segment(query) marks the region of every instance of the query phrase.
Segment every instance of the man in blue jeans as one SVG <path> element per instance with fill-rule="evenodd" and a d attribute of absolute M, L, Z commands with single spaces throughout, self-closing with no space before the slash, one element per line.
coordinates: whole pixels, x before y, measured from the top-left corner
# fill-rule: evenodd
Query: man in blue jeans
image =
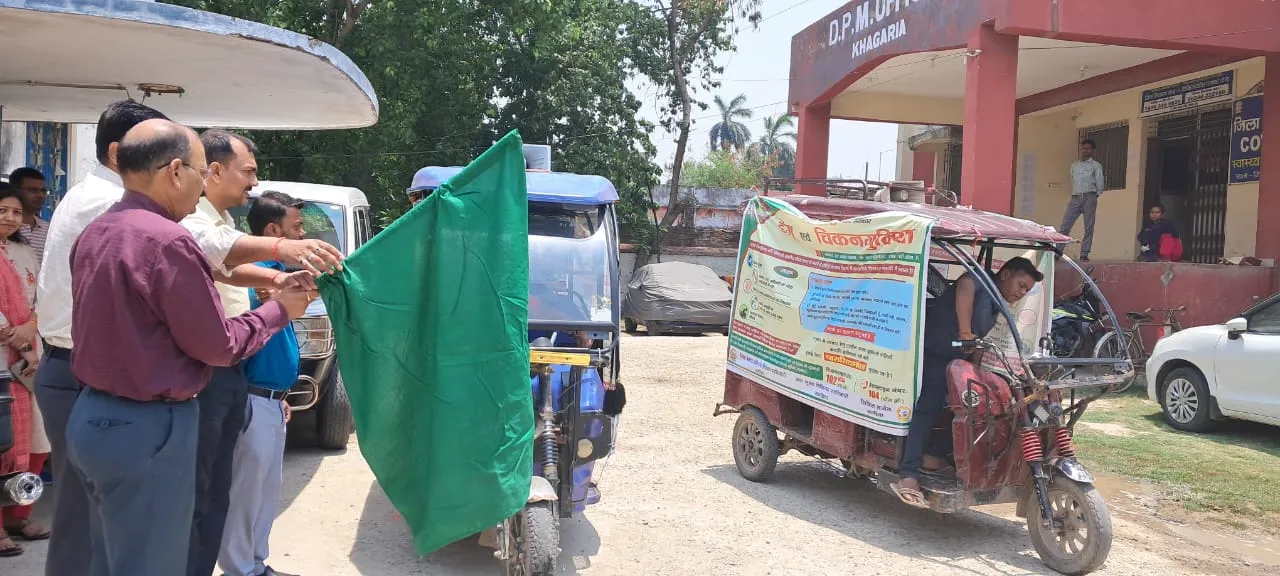
<path fill-rule="evenodd" d="M 226 576 L 291 576 L 267 566 L 270 532 L 279 507 L 287 422 L 290 416 L 285 397 L 297 379 L 300 359 L 297 339 L 292 326 L 287 326 L 243 364 L 248 386 L 246 423 L 233 454 L 229 505 L 218 562 Z M 301 239 L 304 234 L 301 210 L 303 203 L 283 193 L 270 191 L 262 194 L 250 207 L 247 218 L 251 233 L 256 236 L 295 239 Z M 251 306 L 255 310 L 271 297 L 271 289 L 248 290 Z M 278 261 L 266 261 L 257 264 L 284 274 L 285 266 Z"/>
<path fill-rule="evenodd" d="M 971 352 L 952 346 L 955 341 L 970 341 L 985 337 L 994 327 L 1000 312 L 999 304 L 989 292 L 981 287 L 972 273 L 966 273 L 941 295 L 929 302 L 925 317 L 924 355 L 919 395 L 912 416 L 899 469 L 900 481 L 892 485 L 895 493 L 907 504 L 922 508 L 929 507 L 919 486 L 920 469 L 938 470 L 946 467 L 946 457 L 951 445 L 949 432 L 931 440 L 933 426 L 939 414 L 946 409 L 948 397 L 946 375 L 946 366 L 954 360 L 967 358 Z M 1010 304 L 1021 300 L 1043 277 L 1029 259 L 1016 257 L 1005 262 L 998 273 L 992 279 L 1003 299 Z"/>

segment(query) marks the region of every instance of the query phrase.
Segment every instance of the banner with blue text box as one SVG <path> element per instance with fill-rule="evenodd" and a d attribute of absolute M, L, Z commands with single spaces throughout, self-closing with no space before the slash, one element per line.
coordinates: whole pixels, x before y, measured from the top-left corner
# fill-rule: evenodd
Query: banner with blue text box
<path fill-rule="evenodd" d="M 917 394 L 922 349 L 929 240 L 933 220 L 901 212 L 887 212 L 834 222 L 812 221 L 786 202 L 758 196 L 750 201 L 744 215 L 728 355 L 728 370 L 843 419 L 893 435 L 905 436 Z"/>
<path fill-rule="evenodd" d="M 1262 156 L 1262 130 L 1263 96 L 1257 95 L 1239 99 L 1234 103 L 1230 159 L 1230 184 L 1259 182 Z"/>

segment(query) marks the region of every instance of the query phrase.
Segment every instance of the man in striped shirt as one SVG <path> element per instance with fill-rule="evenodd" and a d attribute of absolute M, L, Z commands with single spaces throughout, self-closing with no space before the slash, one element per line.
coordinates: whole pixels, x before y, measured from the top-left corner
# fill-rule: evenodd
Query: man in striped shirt
<path fill-rule="evenodd" d="M 40 218 L 39 214 L 45 203 L 48 192 L 44 175 L 35 168 L 27 167 L 15 169 L 9 176 L 9 184 L 18 189 L 23 200 L 25 217 L 24 223 L 19 232 L 32 248 L 36 257 L 36 262 L 42 262 L 45 243 L 48 232 L 48 222 Z"/>

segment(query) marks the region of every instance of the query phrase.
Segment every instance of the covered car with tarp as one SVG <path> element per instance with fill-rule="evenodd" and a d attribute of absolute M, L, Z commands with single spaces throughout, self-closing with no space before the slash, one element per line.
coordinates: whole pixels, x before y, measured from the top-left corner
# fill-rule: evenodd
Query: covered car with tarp
<path fill-rule="evenodd" d="M 729 285 L 711 269 L 702 265 L 683 262 L 666 262 L 643 266 L 634 273 L 623 295 L 622 312 L 628 332 L 635 332 L 638 325 L 644 325 L 649 334 L 655 336 L 673 333 L 696 334 L 710 332 L 728 333 L 733 296 Z"/>

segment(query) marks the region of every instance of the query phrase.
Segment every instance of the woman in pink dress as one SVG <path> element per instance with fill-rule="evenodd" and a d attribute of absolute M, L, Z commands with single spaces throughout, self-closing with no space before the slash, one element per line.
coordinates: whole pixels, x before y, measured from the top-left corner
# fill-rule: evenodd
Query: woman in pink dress
<path fill-rule="evenodd" d="M 23 222 L 23 205 L 18 191 L 0 183 L 0 251 L 4 256 L 0 261 L 0 367 L 11 376 L 0 380 L 0 386 L 6 386 L 15 400 L 11 406 L 15 446 L 0 458 L 0 472 L 28 471 L 39 474 L 50 451 L 49 441 L 32 390 L 27 383 L 32 382 L 39 358 L 39 343 L 34 305 L 38 265 L 33 251 L 18 232 Z M 0 558 L 22 554 L 22 548 L 13 540 L 18 539 L 30 541 L 48 539 L 49 531 L 31 519 L 31 506 L 0 508 L 0 518 L 3 522 L 0 532 Z"/>

